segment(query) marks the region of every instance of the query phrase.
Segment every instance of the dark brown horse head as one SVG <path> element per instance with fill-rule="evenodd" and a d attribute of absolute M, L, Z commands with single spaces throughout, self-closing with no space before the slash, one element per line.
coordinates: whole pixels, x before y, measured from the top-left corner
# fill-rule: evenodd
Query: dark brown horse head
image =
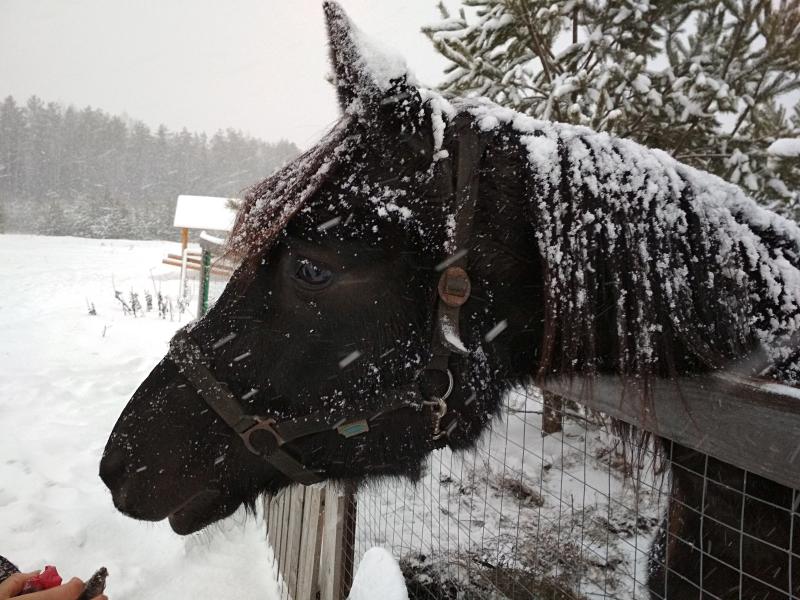
<path fill-rule="evenodd" d="M 541 122 L 480 100 L 451 102 L 414 84 L 401 61 L 378 52 L 333 2 L 326 5 L 334 79 L 343 112 L 338 125 L 314 148 L 248 192 L 231 235 L 230 250 L 242 263 L 209 314 L 176 334 L 168 354 L 135 392 L 108 440 L 99 471 L 120 511 L 142 520 L 168 519 L 176 533 L 191 533 L 286 485 L 329 479 L 354 483 L 380 476 L 418 477 L 427 454 L 442 446 L 469 448 L 499 408 L 503 390 L 532 378 L 607 373 L 643 379 L 716 369 L 762 345 L 794 365 L 786 379 L 799 381 L 794 337 L 800 325 L 800 228 L 759 207 L 737 188 L 636 144 L 580 128 Z"/>
<path fill-rule="evenodd" d="M 231 237 L 231 249 L 242 263 L 210 313 L 175 336 L 171 350 L 135 392 L 108 440 L 99 471 L 119 510 L 141 520 L 169 519 L 176 533 L 190 533 L 228 515 L 263 492 L 274 492 L 295 480 L 306 483 L 320 479 L 358 481 L 371 476 L 418 476 L 427 452 L 446 444 L 456 448 L 472 444 L 495 409 L 500 387 L 489 375 L 494 369 L 483 333 L 502 320 L 525 332 L 529 321 L 516 323 L 517 314 L 493 315 L 493 300 L 504 296 L 500 287 L 493 298 L 486 291 L 490 280 L 473 276 L 471 298 L 445 339 L 438 330 L 437 287 L 446 258 L 456 252 L 451 239 L 453 186 L 458 183 L 455 133 L 441 134 L 450 116 L 413 84 L 401 61 L 376 53 L 335 3 L 325 4 L 335 82 L 343 113 L 341 121 L 320 144 L 248 193 Z M 511 260 L 500 251 L 483 255 L 500 276 Z M 440 367 L 430 370 L 437 349 L 434 338 L 450 345 Z M 517 281 L 532 283 L 535 264 L 517 270 Z M 535 244 L 528 242 L 511 255 L 535 255 Z M 531 363 L 532 342 L 519 358 Z M 461 280 L 449 282 L 457 294 Z M 496 186 L 497 198 L 508 192 Z"/>

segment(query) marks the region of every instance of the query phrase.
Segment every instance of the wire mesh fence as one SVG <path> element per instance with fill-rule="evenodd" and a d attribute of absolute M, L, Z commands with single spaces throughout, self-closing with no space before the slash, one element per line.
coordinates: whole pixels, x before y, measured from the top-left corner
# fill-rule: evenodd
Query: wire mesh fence
<path fill-rule="evenodd" d="M 353 540 L 355 561 L 371 546 L 384 546 L 400 561 L 411 599 L 496 598 L 546 600 L 605 598 L 626 599 L 687 598 L 788 599 L 800 596 L 800 493 L 676 444 L 666 443 L 659 461 L 652 440 L 623 454 L 622 445 L 603 419 L 567 401 L 561 433 L 542 435 L 543 401 L 537 390 L 525 389 L 507 395 L 502 418 L 492 424 L 475 450 L 461 454 L 442 450 L 430 456 L 423 479 L 415 483 L 395 478 L 376 482 L 357 493 L 357 517 L 347 538 Z"/>

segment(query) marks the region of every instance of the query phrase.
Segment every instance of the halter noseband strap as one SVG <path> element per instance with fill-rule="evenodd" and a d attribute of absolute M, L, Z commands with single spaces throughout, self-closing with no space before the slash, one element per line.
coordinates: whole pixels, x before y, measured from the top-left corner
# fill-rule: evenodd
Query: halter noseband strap
<path fill-rule="evenodd" d="M 332 423 L 330 412 L 318 411 L 305 417 L 280 421 L 270 417 L 245 414 L 238 400 L 225 385 L 217 380 L 210 367 L 211 361 L 188 331 L 180 330 L 172 339 L 168 357 L 209 406 L 242 440 L 247 449 L 296 482 L 308 485 L 324 480 L 324 472 L 310 469 L 286 446 L 297 440 L 322 433 L 336 433 L 347 438 L 362 434 L 377 426 L 384 415 L 401 410 L 413 410 L 432 427 L 430 441 L 432 448 L 443 447 L 445 438 L 457 424 L 457 415 L 448 409 L 447 399 L 453 391 L 454 383 L 449 361 L 453 355 L 467 355 L 468 351 L 460 341 L 460 309 L 470 298 L 471 284 L 466 268 L 466 255 L 471 237 L 478 192 L 478 169 L 483 147 L 479 134 L 468 121 L 454 127 L 458 132 L 458 160 L 454 195 L 450 189 L 443 195 L 453 197 L 455 225 L 452 242 L 456 253 L 443 261 L 437 287 L 437 313 L 432 342 L 432 359 L 423 372 L 441 372 L 447 376 L 447 390 L 420 403 L 418 398 L 423 397 L 418 382 L 386 391 L 389 403 L 377 411 L 351 414 Z"/>
<path fill-rule="evenodd" d="M 325 479 L 319 472 L 308 468 L 285 446 L 293 441 L 321 433 L 336 433 L 347 438 L 369 431 L 384 415 L 405 409 L 422 412 L 423 408 L 417 401 L 418 393 L 415 387 L 395 388 L 389 392 L 390 402 L 377 411 L 351 414 L 332 423 L 330 412 L 315 412 L 305 417 L 277 422 L 274 418 L 245 414 L 238 400 L 225 385 L 217 380 L 207 365 L 209 361 L 198 344 L 186 330 L 180 330 L 172 339 L 168 356 L 183 376 L 197 391 L 212 410 L 230 427 L 237 433 L 249 451 L 261 457 L 290 478 L 307 486 Z"/>

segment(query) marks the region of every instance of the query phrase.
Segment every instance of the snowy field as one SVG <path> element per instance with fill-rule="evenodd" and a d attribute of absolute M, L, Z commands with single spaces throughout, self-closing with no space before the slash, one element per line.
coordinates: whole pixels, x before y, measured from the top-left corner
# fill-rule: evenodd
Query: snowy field
<path fill-rule="evenodd" d="M 239 513 L 204 532 L 185 538 L 175 535 L 166 523 L 140 523 L 118 513 L 96 471 L 108 433 L 132 392 L 164 354 L 173 331 L 193 318 L 194 299 L 181 315 L 178 309 L 178 268 L 161 265 L 161 258 L 178 251 L 178 243 L 0 235 L 0 355 L 0 412 L 4 429 L 0 439 L 0 553 L 26 571 L 54 563 L 63 575 L 86 577 L 103 564 L 111 571 L 107 593 L 115 600 L 159 598 L 226 598 L 272 600 L 279 598 L 262 520 Z M 431 457 L 425 478 L 416 486 L 400 482 L 381 482 L 360 492 L 356 559 L 371 546 L 385 546 L 412 568 L 411 578 L 426 577 L 441 566 L 457 580 L 469 579 L 487 564 L 506 569 L 529 569 L 532 559 L 538 573 L 594 597 L 643 598 L 647 552 L 659 511 L 657 496 L 644 493 L 640 505 L 620 471 L 609 467 L 610 438 L 601 428 L 570 420 L 563 434 L 541 438 L 540 398 L 519 392 L 508 397 L 506 419 L 493 423 L 476 452 L 460 455 L 440 451 Z M 360 589 L 374 588 L 376 576 L 385 586 L 392 567 L 362 574 Z M 141 305 L 137 316 L 126 314 L 114 291 L 131 307 L 134 293 Z M 162 318 L 158 313 L 159 292 L 169 309 Z M 152 297 L 153 310 L 147 311 L 146 292 Z M 565 568 L 565 557 L 572 556 L 573 568 Z M 189 287 L 196 293 L 196 274 Z M 425 564 L 412 564 L 424 554 Z"/>
<path fill-rule="evenodd" d="M 118 513 L 98 475 L 98 464 L 108 434 L 132 392 L 166 351 L 172 332 L 194 316 L 189 311 L 179 316 L 175 302 L 178 290 L 178 268 L 161 265 L 161 258 L 179 249 L 178 243 L 0 235 L 0 411 L 2 427 L 0 442 L 0 553 L 26 571 L 54 563 L 64 577 L 87 577 L 103 564 L 110 570 L 107 592 L 113 600 L 171 598 L 227 598 L 269 600 L 277 598 L 262 521 L 239 514 L 208 530 L 184 539 L 174 534 L 166 523 L 137 522 Z M 155 296 L 159 290 L 173 302 L 172 318 L 160 319 L 156 309 L 139 317 L 123 315 L 122 304 L 114 297 L 115 287 L 129 304 L 132 290 L 145 309 L 145 291 Z M 97 315 L 89 315 L 88 305 L 93 303 Z"/>

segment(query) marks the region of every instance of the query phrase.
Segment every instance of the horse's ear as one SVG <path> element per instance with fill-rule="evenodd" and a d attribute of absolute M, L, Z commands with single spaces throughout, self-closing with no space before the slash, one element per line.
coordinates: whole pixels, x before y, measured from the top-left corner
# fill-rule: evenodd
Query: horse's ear
<path fill-rule="evenodd" d="M 407 118 L 409 112 L 418 110 L 421 105 L 420 95 L 412 80 L 405 62 L 402 58 L 380 47 L 378 43 L 368 38 L 354 25 L 339 4 L 331 0 L 326 0 L 323 5 L 327 24 L 334 83 L 336 87 L 340 105 L 343 112 L 355 112 L 365 116 L 385 115 L 389 113 Z"/>

